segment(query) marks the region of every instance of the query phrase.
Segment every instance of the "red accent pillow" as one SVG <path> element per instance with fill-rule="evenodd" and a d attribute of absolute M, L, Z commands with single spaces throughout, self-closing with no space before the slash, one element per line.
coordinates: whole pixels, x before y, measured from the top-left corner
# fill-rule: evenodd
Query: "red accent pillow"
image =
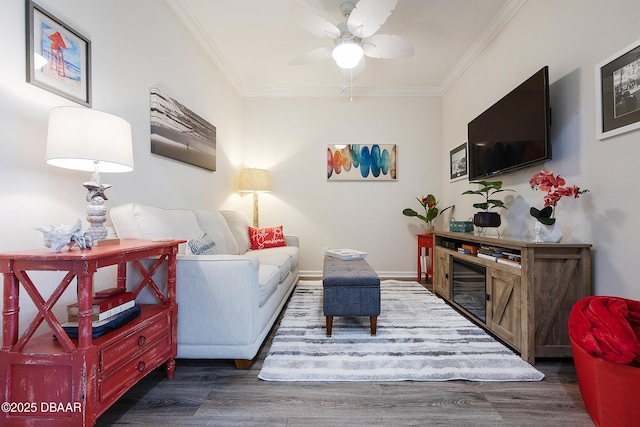
<path fill-rule="evenodd" d="M 248 229 L 251 247 L 252 250 L 262 249 L 266 248 L 282 246 L 286 246 L 283 231 L 283 227 L 281 224 L 280 226 L 267 228 L 256 228 L 249 226 Z"/>

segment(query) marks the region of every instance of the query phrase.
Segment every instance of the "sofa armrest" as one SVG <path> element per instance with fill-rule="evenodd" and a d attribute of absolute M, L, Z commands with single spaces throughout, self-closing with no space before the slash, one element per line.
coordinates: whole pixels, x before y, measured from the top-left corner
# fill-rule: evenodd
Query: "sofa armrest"
<path fill-rule="evenodd" d="M 257 333 L 256 328 L 259 311 L 259 272 L 260 264 L 257 259 L 239 255 L 177 255 L 177 276 L 176 295 L 178 306 L 178 334 L 180 343 L 205 345 L 210 343 L 235 345 L 251 343 Z M 156 303 L 157 299 L 146 288 L 137 299 L 141 303 Z M 128 283 L 135 283 L 139 280 L 136 268 L 128 268 Z M 162 274 L 164 278 L 153 276 L 157 284 L 166 283 L 166 268 L 162 267 L 156 274 Z"/>
<path fill-rule="evenodd" d="M 292 246 L 299 247 L 299 238 L 297 235 L 285 234 L 284 236 L 285 242 L 288 246 Z"/>

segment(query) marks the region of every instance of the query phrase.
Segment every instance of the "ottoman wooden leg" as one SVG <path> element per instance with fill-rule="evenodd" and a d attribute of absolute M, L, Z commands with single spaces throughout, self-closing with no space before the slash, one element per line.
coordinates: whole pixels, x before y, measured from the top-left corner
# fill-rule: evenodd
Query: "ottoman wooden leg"
<path fill-rule="evenodd" d="M 331 337 L 332 333 L 332 326 L 333 316 L 326 316 L 326 335 L 327 337 Z"/>
<path fill-rule="evenodd" d="M 377 334 L 377 316 L 371 316 L 370 319 L 371 335 L 374 336 Z"/>

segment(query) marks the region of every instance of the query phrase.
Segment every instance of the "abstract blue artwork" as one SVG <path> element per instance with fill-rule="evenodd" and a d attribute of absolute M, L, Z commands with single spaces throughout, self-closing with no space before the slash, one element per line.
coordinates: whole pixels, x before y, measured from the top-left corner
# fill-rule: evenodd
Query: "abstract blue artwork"
<path fill-rule="evenodd" d="M 336 180 L 354 180 L 385 181 L 396 180 L 396 144 L 372 144 L 368 145 L 362 144 L 336 145 L 329 145 L 327 149 L 327 180 L 333 181 Z"/>

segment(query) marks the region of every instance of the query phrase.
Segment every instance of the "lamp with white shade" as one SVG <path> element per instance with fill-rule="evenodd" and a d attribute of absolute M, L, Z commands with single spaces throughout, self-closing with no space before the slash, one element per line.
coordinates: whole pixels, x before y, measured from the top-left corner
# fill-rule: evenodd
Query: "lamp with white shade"
<path fill-rule="evenodd" d="M 63 168 L 92 172 L 91 181 L 82 184 L 88 189 L 86 200 L 90 203 L 87 207 L 87 221 L 91 224 L 87 233 L 95 241 L 104 240 L 109 233 L 103 224 L 106 220 L 106 209 L 103 202 L 108 199 L 104 193 L 111 185 L 101 183 L 100 172 L 109 173 L 129 172 L 133 170 L 133 156 L 131 126 L 125 119 L 106 113 L 81 107 L 56 107 L 50 110 L 47 136 L 46 159 L 48 164 Z"/>
<path fill-rule="evenodd" d="M 271 191 L 270 184 L 270 179 L 268 170 L 264 169 L 250 168 L 243 168 L 240 173 L 239 184 L 239 192 L 253 192 L 253 227 L 257 228 L 259 226 L 258 211 L 258 193 Z"/>

